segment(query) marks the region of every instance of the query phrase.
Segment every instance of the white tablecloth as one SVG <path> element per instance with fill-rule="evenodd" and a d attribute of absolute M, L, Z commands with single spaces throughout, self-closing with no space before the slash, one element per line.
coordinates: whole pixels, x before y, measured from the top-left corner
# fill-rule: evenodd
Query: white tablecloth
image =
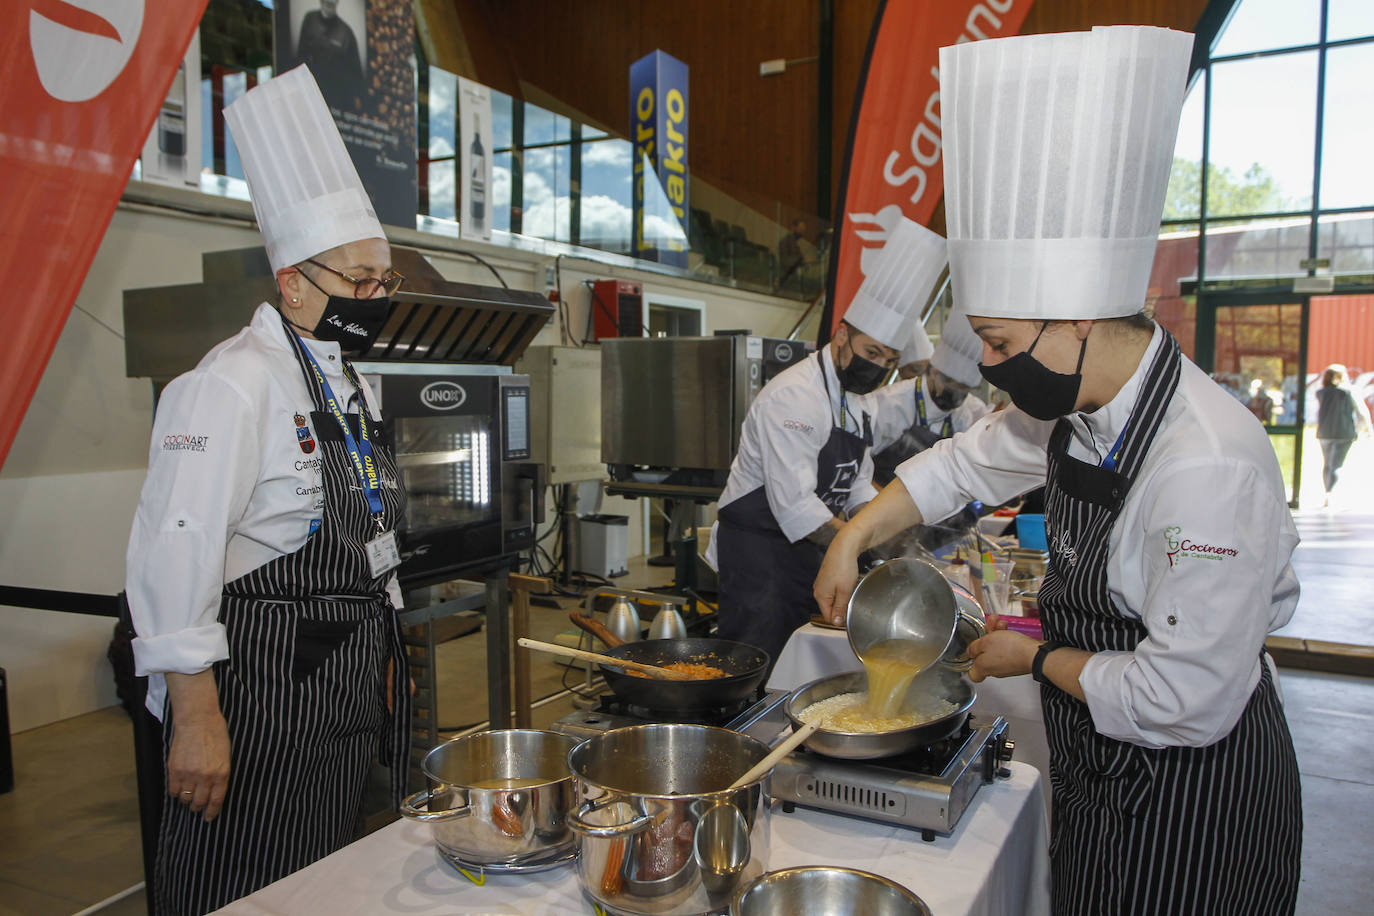
<path fill-rule="evenodd" d="M 972 712 L 981 719 L 991 719 L 999 715 L 1008 721 L 1010 734 L 1016 743 L 1015 758 L 1030 764 L 1040 771 L 1044 779 L 1047 804 L 1049 788 L 1049 752 L 1044 727 L 1039 688 L 1030 675 L 1011 678 L 989 678 L 976 685 L 977 697 Z M 789 691 L 816 679 L 862 668 L 844 630 L 806 625 L 794 632 L 779 657 L 768 682 L 768 688 Z"/>
<path fill-rule="evenodd" d="M 940 916 L 994 916 L 1049 913 L 1048 834 L 1039 773 L 1025 764 L 1012 763 L 1011 777 L 981 788 L 951 835 L 926 844 L 910 829 L 799 808 L 786 815 L 775 802 L 770 821 L 770 869 L 819 864 L 842 865 L 880 874 L 913 890 Z M 573 865 L 528 875 L 488 875 L 483 886 L 475 886 L 438 858 L 428 826 L 401 820 L 280 881 L 224 908 L 220 913 L 289 916 L 304 914 L 402 914 L 409 916 L 520 914 L 526 916 L 592 913 L 591 902 L 583 896 Z"/>

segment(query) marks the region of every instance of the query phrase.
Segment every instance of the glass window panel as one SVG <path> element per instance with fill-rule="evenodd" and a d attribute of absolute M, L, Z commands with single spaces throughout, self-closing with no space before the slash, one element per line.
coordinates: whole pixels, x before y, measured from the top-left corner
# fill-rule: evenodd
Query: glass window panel
<path fill-rule="evenodd" d="M 570 140 L 571 132 L 571 123 L 569 119 L 529 103 L 525 103 L 524 146 Z"/>
<path fill-rule="evenodd" d="M 512 161 L 512 154 L 508 151 L 494 154 L 492 158 L 492 189 L 489 197 L 492 209 L 491 216 L 493 229 L 508 232 L 510 228 Z M 494 108 L 493 115 L 494 122 L 498 120 Z M 509 135 L 509 122 L 507 122 L 507 135 Z"/>
<path fill-rule="evenodd" d="M 1305 217 L 1208 224 L 1205 237 L 1206 253 L 1205 277 L 1209 284 L 1217 280 L 1240 281 L 1267 278 L 1284 278 L 1307 275 L 1299 263 L 1308 257 L 1310 220 Z"/>
<path fill-rule="evenodd" d="M 1374 35 L 1374 4 L 1367 0 L 1328 0 L 1327 40 L 1332 41 L 1363 37 Z"/>
<path fill-rule="evenodd" d="M 1374 170 L 1370 166 L 1374 142 L 1374 59 L 1374 42 L 1330 49 L 1327 53 L 1320 204 L 1323 209 L 1330 209 L 1374 205 Z"/>
<path fill-rule="evenodd" d="M 569 238 L 570 199 L 569 195 L 570 167 L 568 146 L 527 149 L 524 154 L 522 234 L 566 242 Z"/>
<path fill-rule="evenodd" d="M 1314 148 L 1317 51 L 1213 64 L 1207 210 L 1211 216 L 1275 212 L 1303 209 L 1310 207 Z"/>
<path fill-rule="evenodd" d="M 1215 375 L 1226 377 L 1223 384 L 1266 425 L 1291 425 L 1296 423 L 1297 409 L 1299 357 L 1301 350 L 1301 304 L 1223 306 L 1217 308 Z"/>
<path fill-rule="evenodd" d="M 1242 403 L 1266 426 L 1290 426 L 1297 423 L 1302 320 L 1300 304 L 1225 306 L 1216 309 L 1216 338 L 1214 380 Z M 1295 498 L 1294 470 L 1297 443 L 1295 435 L 1271 432 L 1270 441 L 1275 451 L 1290 501 Z"/>
<path fill-rule="evenodd" d="M 509 150 L 513 146 L 512 129 L 512 99 L 509 95 L 491 89 L 492 119 L 492 140 L 495 151 Z"/>
<path fill-rule="evenodd" d="M 630 218 L 632 198 L 632 146 L 627 140 L 607 139 L 581 143 L 582 178 L 581 182 L 580 239 L 583 245 L 619 253 L 628 253 L 630 249 Z"/>
<path fill-rule="evenodd" d="M 1184 281 L 1196 282 L 1198 262 L 1198 232 L 1194 227 L 1185 230 L 1161 231 L 1147 293 L 1147 307 L 1159 323 L 1174 335 L 1184 353 L 1191 359 L 1195 359 L 1196 317 L 1196 296 L 1182 294 L 1181 286 Z"/>
<path fill-rule="evenodd" d="M 428 163 L 428 215 L 438 218 L 449 219 L 456 219 L 456 196 L 457 188 L 455 160 L 451 158 L 441 161 Z"/>
<path fill-rule="evenodd" d="M 1374 273 L 1374 212 L 1337 214 L 1320 217 L 1318 224 L 1318 257 L 1331 259 L 1331 273 L 1336 275 L 1338 285 L 1344 277 L 1350 282 L 1370 282 Z"/>
<path fill-rule="evenodd" d="M 1242 0 L 1213 48 L 1212 56 L 1217 57 L 1317 43 L 1319 39 L 1320 15 L 1320 0 Z"/>
<path fill-rule="evenodd" d="M 1164 220 L 1195 218 L 1199 217 L 1201 200 L 1200 180 L 1203 151 L 1203 120 L 1206 78 L 1204 73 L 1194 84 L 1187 95 L 1181 114 L 1163 215 Z"/>
<path fill-rule="evenodd" d="M 429 125 L 429 157 L 434 160 L 454 156 L 456 147 L 457 76 L 435 67 L 429 67 L 428 121 Z"/>
<path fill-rule="evenodd" d="M 581 132 L 583 139 L 592 139 L 605 138 L 611 135 L 605 131 L 600 130 L 589 125 L 583 124 Z"/>

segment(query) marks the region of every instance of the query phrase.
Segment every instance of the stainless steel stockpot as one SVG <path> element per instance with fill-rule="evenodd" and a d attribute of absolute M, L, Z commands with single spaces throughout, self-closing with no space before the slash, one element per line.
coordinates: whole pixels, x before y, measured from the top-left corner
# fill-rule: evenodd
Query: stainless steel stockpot
<path fill-rule="evenodd" d="M 740 891 L 730 908 L 730 916 L 771 916 L 776 913 L 794 916 L 930 916 L 931 911 L 921 899 L 904 887 L 872 873 L 838 867 L 811 866 L 782 870 L 765 874 Z"/>
<path fill-rule="evenodd" d="M 769 748 L 758 740 L 728 730 L 701 725 L 657 724 L 615 729 L 589 739 L 567 755 L 580 804 L 567 820 L 583 840 L 577 870 L 585 895 L 613 912 L 656 916 L 691 916 L 724 910 L 738 887 L 768 870 L 767 775 L 734 790 L 727 787 L 767 755 Z"/>
<path fill-rule="evenodd" d="M 578 740 L 555 732 L 532 730 L 491 730 L 439 744 L 425 756 L 422 766 L 429 788 L 406 799 L 401 810 L 405 818 L 430 823 L 438 850 L 461 865 L 478 866 L 490 871 L 538 870 L 569 860 L 577 854 L 577 836 L 570 830 L 566 818 L 575 801 L 573 779 L 567 768 L 567 755 L 578 745 Z"/>

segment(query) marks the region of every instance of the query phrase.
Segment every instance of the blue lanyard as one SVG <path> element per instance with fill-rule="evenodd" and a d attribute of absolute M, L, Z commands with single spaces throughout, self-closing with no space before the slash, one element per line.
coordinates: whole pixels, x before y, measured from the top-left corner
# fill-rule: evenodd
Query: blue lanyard
<path fill-rule="evenodd" d="M 338 401 L 314 356 L 293 329 L 287 328 L 301 344 L 301 349 L 309 362 L 322 391 L 329 409 L 340 427 L 345 445 L 367 500 L 370 511 L 379 526 L 383 527 L 381 517 L 384 512 L 384 506 L 380 497 L 380 481 L 368 431 L 367 408 L 359 380 L 351 374 L 350 367 L 344 362 L 345 375 L 358 391 L 359 403 L 359 423 L 360 441 L 355 439 Z"/>
<path fill-rule="evenodd" d="M 917 376 L 915 386 L 915 398 L 919 422 L 922 427 L 929 430 L 930 428 L 924 401 L 922 377 Z M 947 414 L 942 425 L 941 438 L 950 438 L 953 434 L 951 417 Z"/>
<path fill-rule="evenodd" d="M 1126 432 L 1126 425 L 1122 430 L 1108 454 L 1101 463 L 1101 467 L 1110 471 L 1114 471 L 1118 461 Z"/>

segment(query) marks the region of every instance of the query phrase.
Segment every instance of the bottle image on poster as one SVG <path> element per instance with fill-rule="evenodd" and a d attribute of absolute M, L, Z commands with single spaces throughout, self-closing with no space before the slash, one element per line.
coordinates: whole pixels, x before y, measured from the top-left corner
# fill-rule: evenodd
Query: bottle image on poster
<path fill-rule="evenodd" d="M 473 114 L 473 138 L 469 148 L 469 166 L 470 180 L 468 198 L 468 217 L 472 223 L 472 228 L 476 234 L 482 234 L 486 227 L 486 181 L 487 159 L 481 140 L 481 119 L 479 114 Z"/>
<path fill-rule="evenodd" d="M 458 80 L 457 147 L 465 158 L 458 169 L 459 189 L 459 228 L 461 237 L 491 240 L 494 207 L 505 203 L 495 199 L 492 154 L 494 148 L 493 123 L 490 89 L 483 85 L 459 76 Z"/>
<path fill-rule="evenodd" d="M 177 187 L 200 188 L 201 168 L 201 82 L 199 32 L 193 36 L 168 88 L 157 116 L 141 150 L 141 177 L 143 181 Z"/>

